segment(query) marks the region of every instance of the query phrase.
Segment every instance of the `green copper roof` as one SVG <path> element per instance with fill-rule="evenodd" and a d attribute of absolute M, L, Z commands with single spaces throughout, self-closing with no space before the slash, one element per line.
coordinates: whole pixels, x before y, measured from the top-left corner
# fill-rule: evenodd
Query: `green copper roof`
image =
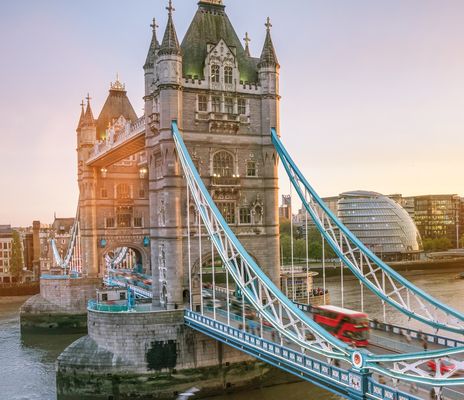
<path fill-rule="evenodd" d="M 181 45 L 183 60 L 183 75 L 198 75 L 199 78 L 203 79 L 204 64 L 207 53 L 207 44 L 217 44 L 222 38 L 229 47 L 235 47 L 237 56 L 240 73 L 240 80 L 247 81 L 253 83 L 258 81 L 257 63 L 259 60 L 247 56 L 241 42 L 224 10 L 225 6 L 208 3 L 204 3 L 200 1 L 198 9 Z"/>

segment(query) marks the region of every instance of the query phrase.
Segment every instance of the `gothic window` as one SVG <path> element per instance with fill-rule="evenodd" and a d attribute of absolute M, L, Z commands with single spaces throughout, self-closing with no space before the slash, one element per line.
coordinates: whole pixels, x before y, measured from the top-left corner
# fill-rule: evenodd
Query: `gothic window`
<path fill-rule="evenodd" d="M 246 99 L 238 99 L 238 113 L 241 115 L 246 115 Z"/>
<path fill-rule="evenodd" d="M 119 199 L 129 199 L 130 197 L 130 188 L 128 184 L 119 184 L 116 189 L 117 197 Z"/>
<path fill-rule="evenodd" d="M 207 96 L 203 95 L 199 95 L 201 96 L 198 96 L 198 111 L 202 112 L 206 112 L 208 109 L 208 101 Z"/>
<path fill-rule="evenodd" d="M 247 168 L 246 172 L 248 177 L 256 177 L 257 175 L 256 162 L 254 161 L 248 161 L 247 164 Z"/>
<path fill-rule="evenodd" d="M 114 228 L 115 226 L 115 221 L 113 217 L 109 217 L 107 218 L 106 219 L 106 228 Z"/>
<path fill-rule="evenodd" d="M 220 202 L 219 204 L 218 202 L 218 207 L 221 212 L 221 213 L 228 224 L 235 224 L 235 203 L 233 202 Z"/>
<path fill-rule="evenodd" d="M 220 69 L 219 65 L 215 64 L 214 63 L 211 67 L 211 81 L 214 83 L 219 83 L 220 81 Z"/>
<path fill-rule="evenodd" d="M 244 207 L 240 208 L 240 224 L 251 224 L 251 211 L 249 207 Z"/>
<path fill-rule="evenodd" d="M 213 174 L 214 174 L 220 177 L 231 177 L 234 173 L 234 161 L 233 157 L 229 152 L 222 151 L 215 154 L 213 158 Z"/>
<path fill-rule="evenodd" d="M 233 99 L 231 98 L 226 98 L 225 101 L 225 113 L 229 114 L 233 114 L 233 108 L 234 104 L 233 103 Z"/>
<path fill-rule="evenodd" d="M 233 82 L 233 71 L 232 67 L 226 66 L 224 69 L 224 80 L 226 84 L 232 84 Z"/>
<path fill-rule="evenodd" d="M 135 228 L 139 228 L 143 227 L 143 221 L 142 217 L 135 217 L 134 220 L 134 226 Z"/>
<path fill-rule="evenodd" d="M 216 113 L 222 112 L 221 111 L 221 98 L 216 96 L 212 98 L 212 111 Z"/>
<path fill-rule="evenodd" d="M 121 228 L 124 228 L 131 227 L 132 217 L 132 207 L 118 207 L 117 210 L 117 226 Z"/>

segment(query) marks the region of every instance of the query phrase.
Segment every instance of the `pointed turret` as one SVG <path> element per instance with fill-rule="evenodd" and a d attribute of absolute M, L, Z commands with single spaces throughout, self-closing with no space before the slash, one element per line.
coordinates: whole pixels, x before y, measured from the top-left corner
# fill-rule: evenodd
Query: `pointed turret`
<path fill-rule="evenodd" d="M 251 55 L 249 47 L 249 44 L 251 40 L 249 36 L 248 32 L 246 32 L 244 40 L 245 44 L 245 53 L 247 57 L 250 57 Z"/>
<path fill-rule="evenodd" d="M 172 0 L 169 0 L 169 5 L 166 9 L 168 10 L 168 20 L 167 25 L 161 46 L 159 52 L 160 55 L 166 55 L 173 54 L 180 55 L 181 51 L 179 43 L 173 21 L 172 14 L 175 10 L 172 5 Z"/>
<path fill-rule="evenodd" d="M 266 37 L 264 45 L 258 66 L 259 68 L 268 67 L 274 67 L 279 66 L 278 60 L 276 54 L 276 52 L 272 40 L 270 31 L 271 25 L 269 16 L 265 25 L 267 30 Z"/>
<path fill-rule="evenodd" d="M 83 122 L 85 114 L 84 108 L 85 104 L 83 99 L 80 105 L 81 107 L 81 112 L 77 129 L 78 132 L 81 129 Z"/>
<path fill-rule="evenodd" d="M 151 25 L 152 29 L 152 38 L 146 61 L 144 67 L 146 69 L 153 68 L 156 56 L 156 52 L 157 52 L 160 46 L 159 42 L 158 42 L 156 30 L 158 26 L 154 17 Z"/>
<path fill-rule="evenodd" d="M 89 94 L 88 94 L 86 99 L 87 101 L 87 105 L 86 109 L 82 122 L 81 127 L 86 126 L 91 127 L 95 126 L 95 121 L 91 107 L 90 102 L 91 98 Z"/>

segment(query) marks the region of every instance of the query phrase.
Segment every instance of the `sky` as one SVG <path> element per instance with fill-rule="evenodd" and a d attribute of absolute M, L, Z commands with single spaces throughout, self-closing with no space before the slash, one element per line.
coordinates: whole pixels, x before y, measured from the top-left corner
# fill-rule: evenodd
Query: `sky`
<path fill-rule="evenodd" d="M 462 178 L 464 138 L 464 1 L 460 0 L 225 0 L 226 10 L 240 38 L 249 31 L 252 55 L 259 57 L 265 35 L 265 19 L 269 16 L 273 24 L 272 35 L 281 67 L 281 134 L 285 145 L 312 185 L 324 197 L 350 190 L 360 189 L 407 195 L 453 193 L 464 195 Z M 55 212 L 59 217 L 74 216 L 77 204 L 76 129 L 82 99 L 90 92 L 94 114 L 98 116 L 111 83 L 118 72 L 136 112 L 141 116 L 143 107 L 143 67 L 151 37 L 150 22 L 157 17 L 160 38 L 166 25 L 166 0 L 86 0 L 74 1 L 52 0 L 0 1 L 0 224 L 28 226 L 35 220 L 51 223 Z M 196 0 L 174 0 L 176 30 L 181 41 L 197 8 Z M 287 180 L 280 181 L 282 192 L 289 192 Z"/>

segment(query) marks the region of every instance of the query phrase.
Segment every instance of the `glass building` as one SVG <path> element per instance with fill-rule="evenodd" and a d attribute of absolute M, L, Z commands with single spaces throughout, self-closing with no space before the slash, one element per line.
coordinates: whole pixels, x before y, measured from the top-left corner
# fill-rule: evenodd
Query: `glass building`
<path fill-rule="evenodd" d="M 352 232 L 368 247 L 381 258 L 386 261 L 397 261 L 418 259 L 422 246 L 421 236 L 408 212 L 399 204 L 387 196 L 375 192 L 359 191 L 341 193 L 338 202 L 338 215 L 340 219 L 347 227 Z"/>
<path fill-rule="evenodd" d="M 423 196 L 417 196 L 414 198 L 415 204 L 415 209 L 414 220 L 423 239 L 448 238 L 454 248 L 458 247 L 458 238 L 460 234 L 459 223 L 463 221 L 460 217 L 461 209 L 461 200 L 459 196 L 455 195 L 427 195 Z"/>

